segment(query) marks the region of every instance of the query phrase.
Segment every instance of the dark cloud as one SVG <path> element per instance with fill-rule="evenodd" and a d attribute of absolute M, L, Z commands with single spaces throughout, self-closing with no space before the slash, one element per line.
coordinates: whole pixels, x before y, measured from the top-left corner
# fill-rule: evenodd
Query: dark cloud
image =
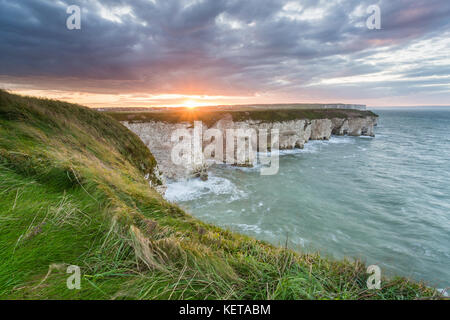
<path fill-rule="evenodd" d="M 413 54 L 410 61 L 404 60 L 404 52 L 415 52 L 414 46 L 434 40 L 445 50 L 449 51 L 450 0 L 350 0 L 346 1 L 206 0 L 129 0 L 101 0 L 30 0 L 26 1 L 0 0 L 0 81 L 7 84 L 21 84 L 40 89 L 49 89 L 115 93 L 172 93 L 220 95 L 250 95 L 267 92 L 281 92 L 293 98 L 298 93 L 326 96 L 331 93 L 338 99 L 353 95 L 361 98 L 379 93 L 381 88 L 388 88 L 392 95 L 408 95 L 414 86 L 439 84 L 438 88 L 448 90 L 449 59 L 430 49 L 428 58 Z M 74 3 L 82 8 L 81 30 L 66 30 L 67 7 Z M 381 7 L 382 30 L 366 29 L 367 7 L 375 3 Z M 352 82 L 326 81 L 333 78 L 366 76 L 376 74 L 382 79 L 358 84 L 358 77 Z M 397 77 L 414 77 L 413 82 Z"/>

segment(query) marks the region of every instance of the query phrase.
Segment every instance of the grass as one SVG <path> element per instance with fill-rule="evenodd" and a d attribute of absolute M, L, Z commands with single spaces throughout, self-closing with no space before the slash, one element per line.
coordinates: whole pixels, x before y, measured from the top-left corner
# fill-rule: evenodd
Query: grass
<path fill-rule="evenodd" d="M 366 290 L 366 267 L 359 261 L 334 261 L 315 254 L 300 254 L 285 248 L 278 247 L 201 222 L 165 200 L 150 186 L 160 184 L 154 173 L 156 163 L 152 155 L 139 138 L 109 116 L 81 106 L 56 101 L 22 97 L 0 90 L 0 299 L 398 299 L 437 298 L 437 293 L 423 284 L 403 278 L 383 279 L 381 290 Z M 68 264 L 81 267 L 81 290 L 69 290 L 66 286 Z"/>
<path fill-rule="evenodd" d="M 119 121 L 139 122 L 158 121 L 162 121 L 171 123 L 201 121 L 210 126 L 226 116 L 230 116 L 235 121 L 239 121 L 252 120 L 260 122 L 291 121 L 289 120 L 307 119 L 309 120 L 339 118 L 345 119 L 359 117 L 377 117 L 377 115 L 370 111 L 347 109 L 275 109 L 268 106 L 265 110 L 255 109 L 249 109 L 245 111 L 239 109 L 234 111 L 232 110 L 217 110 L 217 108 L 213 110 L 199 108 L 193 109 L 177 108 L 171 111 L 137 112 L 117 112 L 111 111 L 105 112 L 110 116 Z"/>

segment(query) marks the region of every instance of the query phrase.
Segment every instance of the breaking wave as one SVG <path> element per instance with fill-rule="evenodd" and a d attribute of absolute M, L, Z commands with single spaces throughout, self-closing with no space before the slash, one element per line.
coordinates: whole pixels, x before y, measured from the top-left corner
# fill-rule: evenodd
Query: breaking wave
<path fill-rule="evenodd" d="M 183 202 L 190 201 L 210 195 L 225 195 L 231 201 L 239 199 L 245 196 L 247 194 L 239 189 L 229 180 L 222 177 L 210 176 L 206 182 L 199 179 L 189 179 L 167 183 L 167 189 L 165 194 L 165 198 L 170 201 L 177 202 Z"/>

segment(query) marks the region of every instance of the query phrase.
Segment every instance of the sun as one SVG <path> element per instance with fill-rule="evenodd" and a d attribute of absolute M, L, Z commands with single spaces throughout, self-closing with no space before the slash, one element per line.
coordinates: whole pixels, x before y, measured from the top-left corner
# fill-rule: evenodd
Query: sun
<path fill-rule="evenodd" d="M 200 105 L 199 103 L 193 100 L 188 100 L 184 102 L 184 106 L 188 108 L 189 109 L 193 109 Z"/>
<path fill-rule="evenodd" d="M 209 103 L 211 102 L 208 102 L 200 100 L 188 99 L 190 100 L 185 100 L 182 105 L 184 107 L 189 109 L 193 109 L 199 107 L 203 107 L 211 105 Z"/>

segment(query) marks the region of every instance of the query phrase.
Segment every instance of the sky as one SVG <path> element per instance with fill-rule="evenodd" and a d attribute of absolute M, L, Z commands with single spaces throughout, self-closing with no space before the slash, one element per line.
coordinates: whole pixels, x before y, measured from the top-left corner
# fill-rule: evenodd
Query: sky
<path fill-rule="evenodd" d="M 206 105 L 313 102 L 318 103 L 355 103 L 373 106 L 450 105 L 450 0 L 304 0 L 298 1 L 262 0 L 0 0 L 0 88 L 23 94 L 60 99 L 95 107 L 197 106 Z M 67 9 L 72 4 L 80 7 L 80 29 L 67 29 Z M 373 5 L 380 7 L 381 29 L 369 29 L 366 22 L 374 12 L 366 10 Z"/>

